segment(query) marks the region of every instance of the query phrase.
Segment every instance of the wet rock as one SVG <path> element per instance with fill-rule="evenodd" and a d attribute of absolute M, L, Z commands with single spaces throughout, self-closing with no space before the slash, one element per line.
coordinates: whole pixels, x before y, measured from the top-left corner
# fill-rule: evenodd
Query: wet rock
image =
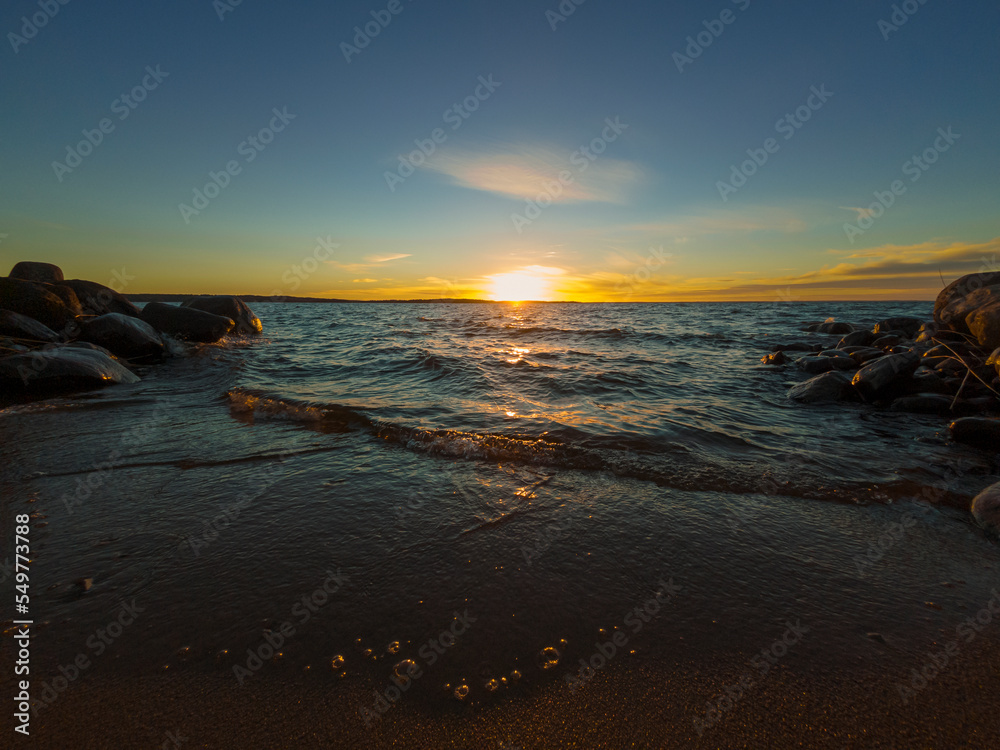
<path fill-rule="evenodd" d="M 237 296 L 202 296 L 187 300 L 182 303 L 182 307 L 193 308 L 231 319 L 236 323 L 232 332 L 238 334 L 254 334 L 262 332 L 262 325 L 259 319 L 245 303 Z"/>
<path fill-rule="evenodd" d="M 989 349 L 1000 347 L 1000 294 L 998 294 L 998 301 L 979 308 L 965 317 L 965 323 L 971 334 L 975 336 L 980 346 Z M 1000 286 L 994 287 L 1000 292 Z"/>
<path fill-rule="evenodd" d="M 0 382 L 13 392 L 43 395 L 91 389 L 121 383 L 136 383 L 140 379 L 119 363 L 101 352 L 73 347 L 55 347 L 50 349 L 28 352 L 0 358 Z"/>
<path fill-rule="evenodd" d="M 986 272 L 966 275 L 958 279 L 947 286 L 940 292 L 935 302 L 934 311 L 934 320 L 938 325 L 947 327 L 951 321 L 951 313 L 949 313 L 947 322 L 943 318 L 943 312 L 954 302 L 969 296 L 982 288 L 1000 284 L 1000 272 Z M 969 310 L 962 314 L 963 320 Z"/>
<path fill-rule="evenodd" d="M 993 414 L 1000 413 L 1000 399 L 991 395 L 980 395 L 967 399 L 963 399 L 961 403 L 967 407 L 966 413 L 979 415 L 980 414 Z"/>
<path fill-rule="evenodd" d="M 921 328 L 917 335 L 915 340 L 917 344 L 928 343 L 932 343 L 933 340 L 938 330 L 936 325 L 932 323 L 925 323 Z"/>
<path fill-rule="evenodd" d="M 104 347 L 115 355 L 129 359 L 150 359 L 161 357 L 164 352 L 164 344 L 156 330 L 146 322 L 120 313 L 109 313 L 83 322 L 80 339 Z"/>
<path fill-rule="evenodd" d="M 785 345 L 778 345 L 774 348 L 776 352 L 801 351 L 819 351 L 821 347 L 817 347 L 816 345 L 799 342 Z"/>
<path fill-rule="evenodd" d="M 885 350 L 890 349 L 902 343 L 905 339 L 897 335 L 891 334 L 876 338 L 871 344 L 872 348 L 877 348 Z"/>
<path fill-rule="evenodd" d="M 895 399 L 890 406 L 890 411 L 937 415 L 946 416 L 952 414 L 952 407 L 953 397 L 939 394 L 925 393 L 916 395 L 910 395 Z"/>
<path fill-rule="evenodd" d="M 1000 531 L 1000 482 L 988 487 L 973 499 L 971 507 L 971 512 L 978 523 L 985 528 L 995 533 Z"/>
<path fill-rule="evenodd" d="M 853 352 L 849 355 L 859 364 L 863 364 L 875 359 L 885 356 L 885 352 L 879 348 L 868 347 Z"/>
<path fill-rule="evenodd" d="M 995 367 L 997 372 L 997 375 L 1000 376 L 1000 348 L 997 348 L 990 356 L 987 360 L 986 364 Z"/>
<path fill-rule="evenodd" d="M 866 400 L 871 401 L 885 394 L 893 386 L 902 381 L 909 380 L 919 364 L 921 358 L 915 353 L 909 352 L 888 355 L 865 365 L 855 374 L 852 383 L 859 395 Z"/>
<path fill-rule="evenodd" d="M 64 284 L 52 284 L 39 282 L 35 282 L 37 286 L 54 295 L 60 298 L 69 310 L 75 315 L 79 315 L 84 313 L 84 311 L 78 297 L 73 290 Z"/>
<path fill-rule="evenodd" d="M 949 426 L 950 435 L 955 441 L 1000 452 L 1000 420 L 982 417 L 965 417 L 954 421 Z"/>
<path fill-rule="evenodd" d="M 779 351 L 765 355 L 761 360 L 762 363 L 768 365 L 782 365 L 787 363 L 788 359 L 786 355 L 781 351 Z"/>
<path fill-rule="evenodd" d="M 40 262 L 23 261 L 17 263 L 10 272 L 9 277 L 34 282 L 55 283 L 62 282 L 64 278 L 62 270 L 57 265 Z"/>
<path fill-rule="evenodd" d="M 815 327 L 814 332 L 830 334 L 848 334 L 855 331 L 855 327 L 849 323 L 841 322 L 825 322 Z"/>
<path fill-rule="evenodd" d="M 815 356 L 799 358 L 796 362 L 796 366 L 803 371 L 810 374 L 819 374 L 828 372 L 834 369 L 834 364 L 832 358 Z"/>
<path fill-rule="evenodd" d="M 931 394 L 954 395 L 954 391 L 937 372 L 930 370 L 918 370 L 910 380 L 906 382 L 903 388 L 904 393 L 908 395 L 912 395 L 924 393 Z"/>
<path fill-rule="evenodd" d="M 846 334 L 837 345 L 840 350 L 841 349 L 852 346 L 868 346 L 873 341 L 874 337 L 872 332 L 865 330 L 859 330 Z"/>
<path fill-rule="evenodd" d="M 58 335 L 45 325 L 34 319 L 8 310 L 0 310 L 0 334 L 17 338 L 45 342 L 54 342 L 58 340 Z"/>
<path fill-rule="evenodd" d="M 942 345 L 938 345 L 924 352 L 922 356 L 922 364 L 929 367 L 933 367 L 946 360 L 955 358 L 954 347 L 949 347 Z"/>
<path fill-rule="evenodd" d="M 95 315 L 101 315 L 109 313 L 118 313 L 138 318 L 140 312 L 126 297 L 115 290 L 95 282 L 78 279 L 63 281 L 63 285 L 72 289 L 79 299 L 85 313 Z"/>
<path fill-rule="evenodd" d="M 158 302 L 150 302 L 141 310 L 141 319 L 159 331 L 187 340 L 205 343 L 211 343 L 219 340 L 233 329 L 235 324 L 231 318 L 220 316 L 192 307 L 181 307 Z"/>
<path fill-rule="evenodd" d="M 892 332 L 898 332 L 906 338 L 912 338 L 919 332 L 924 325 L 924 321 L 918 318 L 910 317 L 895 317 L 880 321 L 874 327 L 872 332 L 877 335 Z"/>
<path fill-rule="evenodd" d="M 789 389 L 787 396 L 794 400 L 805 403 L 851 400 L 853 395 L 850 378 L 839 372 L 826 372 L 796 385 Z"/>
<path fill-rule="evenodd" d="M 57 295 L 45 289 L 45 285 L 7 277 L 0 277 L 0 308 L 5 309 L 35 319 L 55 331 L 61 331 L 74 320 L 76 313 Z"/>

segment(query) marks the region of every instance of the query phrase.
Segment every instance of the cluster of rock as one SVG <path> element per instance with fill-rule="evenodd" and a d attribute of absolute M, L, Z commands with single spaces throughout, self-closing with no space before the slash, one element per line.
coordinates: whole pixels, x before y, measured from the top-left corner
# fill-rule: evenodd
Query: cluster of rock
<path fill-rule="evenodd" d="M 0 383 L 8 393 L 22 395 L 45 395 L 139 380 L 129 366 L 156 362 L 178 351 L 177 340 L 210 344 L 232 334 L 255 334 L 262 331 L 261 322 L 241 299 L 229 296 L 205 296 L 186 300 L 180 307 L 159 302 L 149 303 L 141 311 L 119 292 L 95 282 L 76 279 L 66 280 L 60 267 L 48 263 L 20 262 L 15 265 L 8 277 L 0 277 Z"/>
<path fill-rule="evenodd" d="M 866 403 L 892 411 L 936 415 L 951 419 L 948 430 L 954 440 L 1000 453 L 1000 346 L 1000 272 L 965 275 L 942 290 L 935 303 L 932 322 L 910 317 L 884 319 L 870 329 L 832 320 L 805 325 L 803 331 L 840 338 L 824 344 L 797 343 L 778 347 L 761 359 L 767 365 L 791 366 L 814 376 L 790 388 L 788 398 L 805 403 L 850 401 Z M 977 520 L 991 528 L 1000 528 L 1000 485 L 995 485 L 976 498 L 973 507 Z"/>

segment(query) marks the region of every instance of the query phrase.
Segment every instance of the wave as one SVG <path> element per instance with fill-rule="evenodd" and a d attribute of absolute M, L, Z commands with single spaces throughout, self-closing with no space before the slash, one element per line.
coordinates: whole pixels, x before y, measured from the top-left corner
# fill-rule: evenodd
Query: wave
<path fill-rule="evenodd" d="M 762 473 L 760 464 L 711 460 L 678 444 L 626 436 L 589 439 L 583 435 L 506 435 L 446 429 L 417 428 L 371 418 L 361 410 L 337 404 L 317 403 L 280 397 L 247 388 L 234 388 L 225 393 L 236 418 L 258 417 L 292 421 L 321 432 L 357 431 L 403 449 L 442 458 L 508 463 L 552 469 L 604 472 L 620 478 L 648 481 L 661 486 L 684 491 L 776 495 L 854 504 L 887 503 L 921 494 L 919 485 L 907 480 L 873 483 L 843 481 L 837 486 L 829 477 L 807 476 L 800 468 L 784 477 L 778 473 Z M 943 498 L 942 505 L 967 506 L 968 498 L 957 495 Z"/>

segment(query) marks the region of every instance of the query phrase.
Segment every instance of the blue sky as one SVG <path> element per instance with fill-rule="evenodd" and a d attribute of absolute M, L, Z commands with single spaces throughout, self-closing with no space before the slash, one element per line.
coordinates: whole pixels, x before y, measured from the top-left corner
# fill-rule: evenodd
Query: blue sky
<path fill-rule="evenodd" d="M 992 2 L 894 4 L 915 11 L 893 29 L 894 3 L 634 2 L 406 2 L 294 2 L 183 0 L 145 3 L 11 0 L 0 14 L 0 97 L 0 253 L 4 262 L 32 259 L 59 263 L 69 275 L 103 282 L 125 267 L 131 292 L 277 293 L 358 298 L 484 296 L 619 300 L 932 297 L 945 280 L 998 261 L 1000 179 L 999 8 Z M 104 119 L 108 133 L 69 171 L 73 151 Z M 233 164 L 225 185 L 198 210 L 195 193 Z M 345 51 L 365 24 L 380 31 L 365 47 Z M 120 99 L 145 81 L 150 86 L 131 110 Z M 904 186 L 888 208 L 875 203 L 898 180 Z M 723 188 L 754 154 L 744 185 Z M 247 140 L 274 124 L 282 127 L 257 148 Z M 23 20 L 39 14 L 47 21 L 32 37 Z M 915 167 L 912 158 L 930 149 L 935 163 Z M 712 41 L 685 62 L 690 42 Z"/>

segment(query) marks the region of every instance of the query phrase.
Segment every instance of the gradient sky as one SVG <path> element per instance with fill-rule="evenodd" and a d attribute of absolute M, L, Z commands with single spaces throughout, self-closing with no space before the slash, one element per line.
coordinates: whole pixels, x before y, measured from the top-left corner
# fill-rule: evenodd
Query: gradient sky
<path fill-rule="evenodd" d="M 71 0 L 32 35 L 23 22 L 56 0 L 10 0 L 0 13 L 0 261 L 43 260 L 60 264 L 68 277 L 91 279 L 133 292 L 197 292 L 314 295 L 346 298 L 513 297 L 602 300 L 933 298 L 944 280 L 1000 263 L 1000 10 L 995 0 L 903 2 L 915 13 L 894 29 L 892 2 L 731 2 L 485 2 L 439 3 L 399 0 L 399 13 L 361 50 L 344 49 L 388 2 L 165 1 L 89 3 Z M 240 170 L 196 216 L 179 209 L 233 160 Z M 54 166 L 106 117 L 113 128 L 70 172 Z M 724 11 L 731 22 L 689 63 L 676 57 Z M 737 191 L 719 191 L 751 149 L 768 158 Z M 403 181 L 386 182 L 420 140 L 434 145 L 434 152 Z M 275 108 L 294 116 L 261 151 L 245 142 L 273 121 Z M 119 100 L 158 68 L 167 75 L 131 110 Z M 812 89 L 829 91 L 794 129 L 776 123 L 809 102 Z M 546 189 L 554 199 L 528 224 L 513 219 Z M 870 206 L 897 181 L 906 189 L 876 218 Z M 938 143 L 925 172 L 910 161 Z M 478 91 L 475 112 L 453 109 Z M 592 161 L 578 150 L 603 137 L 598 144 Z M 870 227 L 849 237 L 845 223 Z"/>

